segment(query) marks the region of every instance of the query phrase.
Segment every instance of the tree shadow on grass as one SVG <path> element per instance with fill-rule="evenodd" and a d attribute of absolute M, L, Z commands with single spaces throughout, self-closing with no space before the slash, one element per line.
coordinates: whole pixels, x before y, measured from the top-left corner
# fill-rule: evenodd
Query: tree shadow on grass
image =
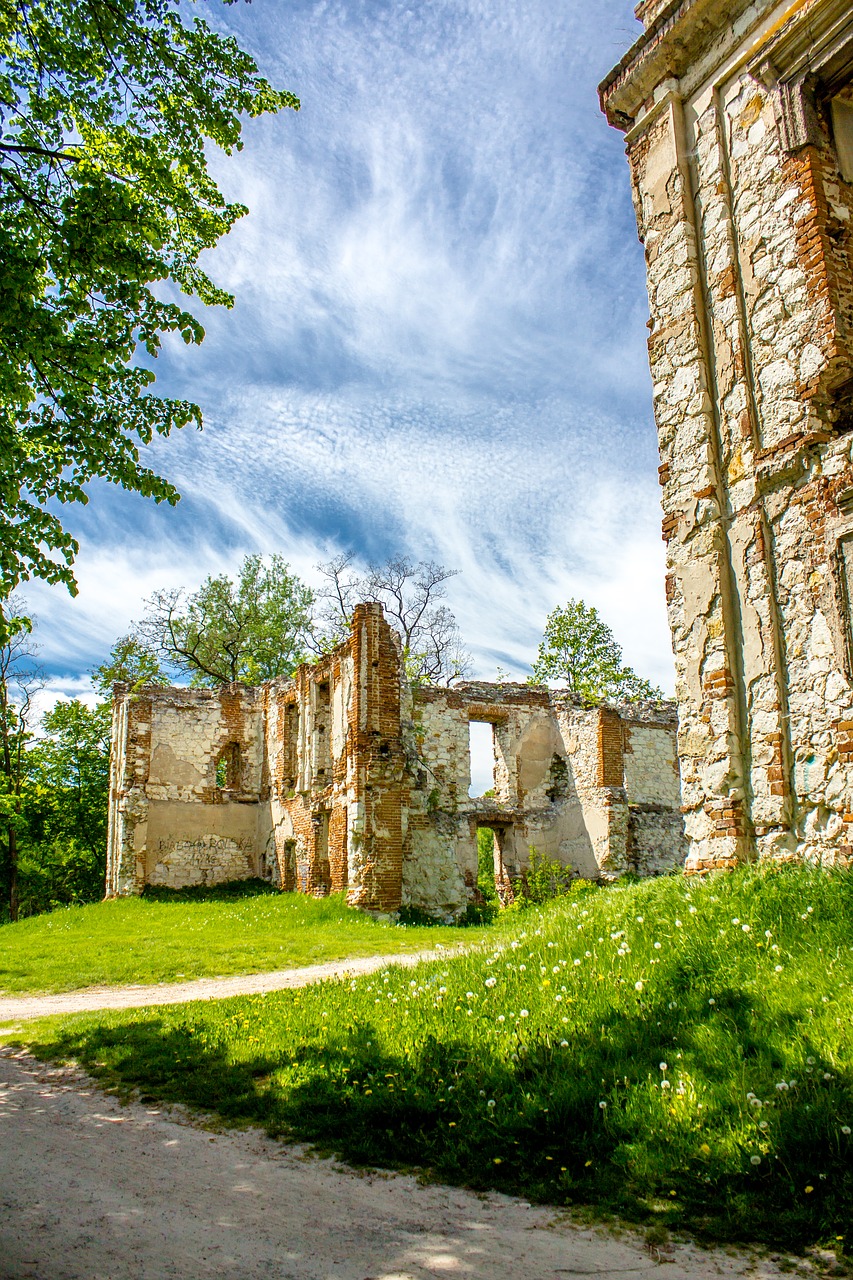
<path fill-rule="evenodd" d="M 661 1221 L 715 1240 L 752 1240 L 795 1248 L 844 1235 L 853 1214 L 853 1151 L 841 1132 L 840 1108 L 853 1102 L 852 1076 L 825 1069 L 818 1055 L 807 1079 L 791 1056 L 793 1012 L 769 1025 L 766 1010 L 745 989 L 719 989 L 712 1008 L 703 991 L 682 991 L 677 1003 L 638 998 L 635 1012 L 614 1011 L 593 1029 L 565 1030 L 565 1043 L 519 1030 L 514 1041 L 515 1058 L 479 1039 L 423 1037 L 403 1053 L 385 1047 L 388 1027 L 363 1021 L 346 1031 L 329 1027 L 270 1051 L 252 1051 L 236 1031 L 214 1026 L 205 1008 L 131 1017 L 117 1026 L 79 1018 L 28 1047 L 42 1058 L 76 1060 L 114 1090 L 215 1113 L 227 1122 L 262 1124 L 272 1135 L 307 1141 L 354 1164 L 417 1169 L 437 1181 L 525 1195 L 540 1203 L 592 1205 L 638 1221 Z M 765 1100 L 750 1131 L 743 1130 L 744 1088 Z M 689 1107 L 673 1091 L 681 1070 L 697 1090 Z M 799 1084 L 777 1094 L 774 1078 Z M 758 1126 L 764 1114 L 770 1116 L 770 1140 Z M 672 1088 L 660 1089 L 664 1059 Z M 750 1152 L 762 1149 L 760 1165 L 752 1166 Z"/>

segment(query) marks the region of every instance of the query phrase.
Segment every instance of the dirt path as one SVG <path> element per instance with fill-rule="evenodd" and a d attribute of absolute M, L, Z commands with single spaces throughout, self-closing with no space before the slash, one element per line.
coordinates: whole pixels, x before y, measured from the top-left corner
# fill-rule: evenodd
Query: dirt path
<path fill-rule="evenodd" d="M 633 1235 L 619 1238 L 555 1220 L 552 1212 L 503 1195 L 480 1196 L 447 1187 L 421 1187 L 412 1177 L 377 1173 L 363 1175 L 249 1131 L 211 1134 L 182 1115 L 136 1104 L 124 1106 L 101 1092 L 82 1072 L 47 1066 L 18 1051 L 3 1050 L 0 1055 L 0 1271 L 3 1280 L 301 1280 L 432 1280 L 440 1276 L 471 1280 L 554 1280 L 581 1275 L 606 1280 L 644 1280 L 657 1274 L 665 1280 L 776 1279 L 782 1274 L 772 1262 L 675 1243 L 657 1258 Z"/>
<path fill-rule="evenodd" d="M 389 965 L 412 966 L 424 960 L 447 958 L 458 953 L 454 948 L 441 950 L 361 957 L 286 970 L 221 978 L 206 978 L 174 984 L 93 987 L 64 993 L 18 996 L 0 996 L 0 1025 L 4 1026 L 55 1014 L 66 1014 L 104 1009 L 118 1009 L 181 1003 L 198 1000 L 216 999 L 243 994 L 254 994 L 304 986 L 332 977 L 370 973 Z"/>

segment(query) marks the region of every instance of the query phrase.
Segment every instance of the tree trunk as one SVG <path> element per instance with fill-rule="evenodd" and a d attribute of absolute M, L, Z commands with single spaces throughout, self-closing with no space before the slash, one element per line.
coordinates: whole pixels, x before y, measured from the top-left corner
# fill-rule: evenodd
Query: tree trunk
<path fill-rule="evenodd" d="M 18 855 L 16 831 L 11 826 L 8 830 L 8 877 L 9 909 L 10 921 L 18 921 Z"/>

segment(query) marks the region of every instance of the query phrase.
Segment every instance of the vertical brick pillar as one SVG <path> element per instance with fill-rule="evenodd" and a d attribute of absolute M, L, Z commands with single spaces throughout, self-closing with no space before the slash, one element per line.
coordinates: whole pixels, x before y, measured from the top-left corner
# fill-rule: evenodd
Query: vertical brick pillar
<path fill-rule="evenodd" d="M 400 908 L 402 885 L 403 808 L 406 801 L 404 782 L 404 758 L 401 730 L 401 666 L 399 650 L 379 603 L 358 604 L 352 619 L 352 650 L 354 666 L 354 695 L 351 702 L 348 747 L 356 801 L 356 815 L 350 834 L 350 879 L 347 901 L 365 910 L 392 912 Z"/>

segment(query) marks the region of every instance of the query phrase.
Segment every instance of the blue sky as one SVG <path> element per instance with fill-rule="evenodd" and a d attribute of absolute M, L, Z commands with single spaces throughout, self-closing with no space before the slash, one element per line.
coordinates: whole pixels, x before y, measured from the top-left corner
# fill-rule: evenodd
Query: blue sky
<path fill-rule="evenodd" d="M 53 692 L 75 693 L 158 586 L 196 586 L 208 572 L 233 571 L 244 553 L 281 551 L 308 582 L 317 561 L 345 549 L 368 561 L 401 552 L 458 568 L 449 596 L 482 677 L 493 677 L 498 664 L 525 678 L 549 609 L 575 595 L 599 607 L 635 668 L 671 690 L 672 664 L 664 606 L 657 458 L 645 347 L 647 303 L 622 141 L 599 114 L 595 85 L 640 31 L 624 0 L 288 0 L 257 0 L 250 6 L 201 6 L 252 51 L 268 78 L 300 95 L 303 110 L 249 123 L 240 156 L 210 158 L 221 187 L 252 211 L 205 261 L 211 274 L 238 298 L 233 309 L 208 311 L 202 348 L 168 344 L 156 365 L 160 390 L 197 400 L 205 414 L 205 432 L 185 431 L 153 449 L 153 461 L 184 494 L 178 509 L 156 508 L 126 493 L 94 485 L 89 507 L 66 511 L 68 523 L 81 542 L 78 598 L 34 585 L 28 591 Z"/>

